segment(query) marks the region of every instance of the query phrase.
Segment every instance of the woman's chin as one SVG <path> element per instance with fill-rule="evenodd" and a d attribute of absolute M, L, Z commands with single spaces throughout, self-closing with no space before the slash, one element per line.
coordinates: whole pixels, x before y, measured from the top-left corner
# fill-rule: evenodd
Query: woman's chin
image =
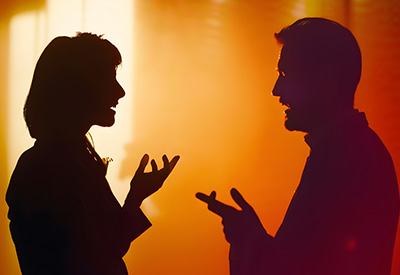
<path fill-rule="evenodd" d="M 115 118 L 114 115 L 110 116 L 104 117 L 100 119 L 94 124 L 102 127 L 109 127 L 113 126 L 115 122 Z"/>
<path fill-rule="evenodd" d="M 110 127 L 114 125 L 115 121 L 116 120 L 111 120 L 113 121 L 100 122 L 102 123 L 97 124 L 98 126 L 105 127 Z"/>

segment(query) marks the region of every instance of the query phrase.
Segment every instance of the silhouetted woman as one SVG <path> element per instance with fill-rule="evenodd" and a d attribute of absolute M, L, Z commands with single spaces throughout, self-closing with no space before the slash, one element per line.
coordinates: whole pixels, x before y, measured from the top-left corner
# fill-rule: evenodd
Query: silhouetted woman
<path fill-rule="evenodd" d="M 122 259 L 129 247 L 131 242 L 152 225 L 142 212 L 140 206 L 144 199 L 159 189 L 180 157 L 175 157 L 170 161 L 163 155 L 164 168 L 158 170 L 155 160 L 151 161 L 152 172 L 147 173 L 143 172 L 149 160 L 148 154 L 144 156 L 131 182 L 131 188 L 122 207 L 115 198 L 105 177 L 107 167 L 86 137 L 87 132 L 93 125 L 110 126 L 114 125 L 114 108 L 125 94 L 124 90 L 116 80 L 116 70 L 121 61 L 121 55 L 115 46 L 100 36 L 88 33 L 80 33 L 75 37 L 56 37 L 45 49 L 36 66 L 30 90 L 24 108 L 24 116 L 31 136 L 36 139 L 34 146 L 22 154 L 12 175 L 6 197 L 9 208 L 10 229 L 17 253 L 22 274 L 111 274 L 116 275 L 128 273 Z"/>

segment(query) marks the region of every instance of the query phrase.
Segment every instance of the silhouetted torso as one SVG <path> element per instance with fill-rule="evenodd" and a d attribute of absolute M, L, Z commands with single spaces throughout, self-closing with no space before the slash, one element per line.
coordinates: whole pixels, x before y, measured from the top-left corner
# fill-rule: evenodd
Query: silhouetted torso
<path fill-rule="evenodd" d="M 85 140 L 69 140 L 54 139 L 44 141 L 38 140 L 33 147 L 25 152 L 20 158 L 12 176 L 6 198 L 9 208 L 10 229 L 16 248 L 22 272 L 28 274 L 127 274 L 126 268 L 122 258 L 128 250 L 130 243 L 151 225 L 139 208 L 129 211 L 122 208 L 112 193 L 105 176 L 105 167 L 95 152 L 89 150 Z"/>
<path fill-rule="evenodd" d="M 301 181 L 274 240 L 274 244 L 269 245 L 267 240 L 259 248 L 257 257 L 260 262 L 259 274 L 360 274 L 389 275 L 399 212 L 399 201 L 397 181 L 391 157 L 377 135 L 370 129 L 363 113 L 354 112 L 338 124 L 322 133 L 318 137 L 310 135 L 305 139 L 312 149 L 304 170 Z"/>

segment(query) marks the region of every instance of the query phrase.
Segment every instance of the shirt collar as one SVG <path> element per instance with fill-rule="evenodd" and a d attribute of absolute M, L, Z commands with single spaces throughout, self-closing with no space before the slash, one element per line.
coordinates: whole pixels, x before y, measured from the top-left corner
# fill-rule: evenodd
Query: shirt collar
<path fill-rule="evenodd" d="M 358 121 L 364 123 L 368 126 L 368 123 L 366 119 L 365 113 L 359 112 L 356 108 L 351 110 L 343 113 L 334 120 L 313 132 L 305 135 L 305 141 L 312 150 L 322 139 L 324 139 L 330 133 L 344 124 L 349 121 Z"/>

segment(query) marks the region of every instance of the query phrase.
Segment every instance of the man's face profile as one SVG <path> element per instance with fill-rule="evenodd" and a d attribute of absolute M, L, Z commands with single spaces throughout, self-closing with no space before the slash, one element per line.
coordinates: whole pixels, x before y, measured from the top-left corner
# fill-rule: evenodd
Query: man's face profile
<path fill-rule="evenodd" d="M 290 131 L 297 131 L 310 132 L 319 125 L 318 118 L 322 111 L 323 107 L 323 99 L 320 79 L 320 75 L 316 73 L 312 73 L 306 70 L 300 60 L 290 52 L 287 47 L 284 46 L 280 53 L 277 68 L 279 75 L 272 92 L 273 96 L 278 96 L 280 102 L 285 108 L 285 127 Z"/>

